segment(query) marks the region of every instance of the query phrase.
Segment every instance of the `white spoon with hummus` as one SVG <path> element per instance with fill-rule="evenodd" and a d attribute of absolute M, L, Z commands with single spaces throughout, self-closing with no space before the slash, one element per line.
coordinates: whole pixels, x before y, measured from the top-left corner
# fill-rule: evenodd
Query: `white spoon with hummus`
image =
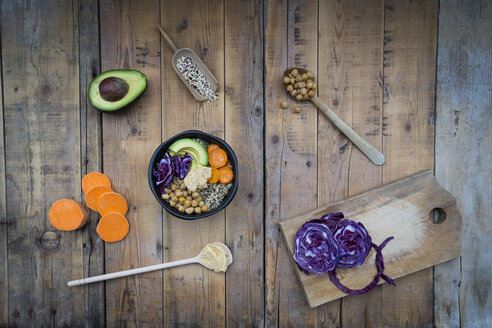
<path fill-rule="evenodd" d="M 67 286 L 71 287 L 81 285 L 112 279 L 148 272 L 160 270 L 194 263 L 198 263 L 216 272 L 225 272 L 233 260 L 232 254 L 229 248 L 225 244 L 218 242 L 213 242 L 204 246 L 198 255 L 192 258 L 185 259 L 138 268 L 100 275 L 81 279 L 68 282 Z"/>

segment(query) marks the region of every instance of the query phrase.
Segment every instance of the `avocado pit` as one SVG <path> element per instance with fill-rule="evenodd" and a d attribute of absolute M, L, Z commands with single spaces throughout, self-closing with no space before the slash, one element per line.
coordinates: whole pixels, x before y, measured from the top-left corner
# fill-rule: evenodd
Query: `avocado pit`
<path fill-rule="evenodd" d="M 128 83 L 124 80 L 118 77 L 108 77 L 100 82 L 99 87 L 99 92 L 102 98 L 107 101 L 111 102 L 115 102 L 120 100 L 124 98 L 128 94 L 129 88 Z"/>

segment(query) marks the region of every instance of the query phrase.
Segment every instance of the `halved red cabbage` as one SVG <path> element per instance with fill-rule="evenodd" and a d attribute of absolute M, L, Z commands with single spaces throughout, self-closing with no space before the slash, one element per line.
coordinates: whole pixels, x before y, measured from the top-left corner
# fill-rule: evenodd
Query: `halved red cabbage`
<path fill-rule="evenodd" d="M 163 193 L 164 186 L 169 187 L 174 177 L 178 177 L 180 179 L 184 179 L 184 178 L 190 169 L 193 158 L 187 153 L 183 156 L 172 156 L 166 152 L 164 156 L 160 161 L 158 169 L 153 169 L 153 175 L 157 179 L 156 183 L 160 188 Z"/>
<path fill-rule="evenodd" d="M 340 258 L 336 266 L 338 268 L 349 268 L 363 264 L 371 249 L 371 238 L 362 223 L 358 223 L 351 220 L 344 220 L 335 223 L 330 230 L 332 231 L 335 241 L 339 244 L 340 252 Z"/>
<path fill-rule="evenodd" d="M 310 272 L 318 274 L 322 274 L 334 269 L 339 257 L 339 252 L 338 247 L 333 238 L 331 231 L 325 224 L 308 221 L 297 232 L 294 241 L 294 259 L 301 270 L 307 273 Z"/>
<path fill-rule="evenodd" d="M 296 234 L 294 241 L 294 259 L 300 268 L 307 274 L 310 272 L 321 274 L 328 272 L 333 283 L 340 289 L 346 293 L 356 295 L 365 293 L 376 287 L 380 278 L 382 278 L 390 284 L 395 285 L 394 280 L 384 274 L 384 262 L 382 254 L 382 250 L 393 237 L 389 237 L 379 246 L 375 245 L 372 241 L 370 236 L 362 223 L 349 220 L 342 220 L 344 217 L 343 213 L 339 212 L 326 215 L 318 219 L 314 219 L 307 222 L 300 228 Z M 376 251 L 376 266 L 378 271 L 372 282 L 367 286 L 360 290 L 353 290 L 341 284 L 337 277 L 335 268 L 348 268 L 364 264 L 372 246 Z M 330 250 L 336 250 L 337 254 L 333 251 L 330 254 Z"/>

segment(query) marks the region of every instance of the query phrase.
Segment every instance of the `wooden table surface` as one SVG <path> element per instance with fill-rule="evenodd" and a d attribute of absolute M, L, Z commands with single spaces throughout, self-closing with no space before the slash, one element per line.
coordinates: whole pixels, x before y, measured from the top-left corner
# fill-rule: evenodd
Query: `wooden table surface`
<path fill-rule="evenodd" d="M 428 0 L 305 1 L 169 0 L 46 0 L 19 1 L 1 0 L 0 159 L 0 327 L 115 327 L 194 326 L 387 327 L 484 327 L 492 325 L 492 226 L 491 222 L 492 86 L 492 6 L 490 1 Z M 349 296 L 310 310 L 301 290 L 277 222 L 302 212 L 427 169 L 433 169 L 439 182 L 456 197 L 463 220 L 462 258 L 398 279 L 396 288 L 385 284 L 362 296 Z M 222 137 L 235 149 L 239 162 L 239 191 L 226 210 L 206 219 L 190 222 L 169 216 L 155 200 L 146 181 L 150 156 L 161 142 L 182 131 L 194 128 Z M 130 234 L 120 243 L 103 243 L 94 230 L 99 216 L 91 211 L 90 223 L 78 231 L 59 232 L 48 222 L 48 210 L 54 201 L 64 197 L 82 201 L 81 178 L 89 171 L 103 171 L 129 202 Z M 293 103 L 282 89 L 281 74 L 290 65 L 305 65 L 317 75 L 318 95 L 353 128 L 387 156 L 383 167 L 374 166 L 309 103 L 301 104 L 302 114 L 292 113 Z M 101 114 L 87 102 L 88 83 L 103 70 L 132 67 L 148 75 L 148 90 L 134 105 L 117 115 Z M 65 286 L 72 279 L 193 256 L 209 241 L 224 241 L 234 253 L 234 263 L 224 275 L 194 265 L 74 288 Z M 218 79 L 220 96 L 216 102 L 197 103 L 173 71 L 171 64 L 172 53 L 155 26 L 160 22 L 178 46 L 193 48 Z M 289 101 L 288 110 L 279 109 L 280 101 Z"/>

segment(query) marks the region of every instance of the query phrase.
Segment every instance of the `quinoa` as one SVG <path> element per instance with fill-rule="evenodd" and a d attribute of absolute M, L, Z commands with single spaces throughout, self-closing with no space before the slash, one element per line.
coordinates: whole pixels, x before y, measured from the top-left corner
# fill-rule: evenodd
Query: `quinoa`
<path fill-rule="evenodd" d="M 188 84 L 195 89 L 203 96 L 205 96 L 209 101 L 213 101 L 217 99 L 218 93 L 212 90 L 209 82 L 200 70 L 200 69 L 196 64 L 189 56 L 183 56 L 176 61 L 176 66 L 180 71 L 182 75 Z"/>
<path fill-rule="evenodd" d="M 218 183 L 213 184 L 208 184 L 208 188 L 201 190 L 201 195 L 205 203 L 209 208 L 209 210 L 213 210 L 220 206 L 225 198 L 229 193 L 233 187 L 233 183 L 224 184 Z"/>

